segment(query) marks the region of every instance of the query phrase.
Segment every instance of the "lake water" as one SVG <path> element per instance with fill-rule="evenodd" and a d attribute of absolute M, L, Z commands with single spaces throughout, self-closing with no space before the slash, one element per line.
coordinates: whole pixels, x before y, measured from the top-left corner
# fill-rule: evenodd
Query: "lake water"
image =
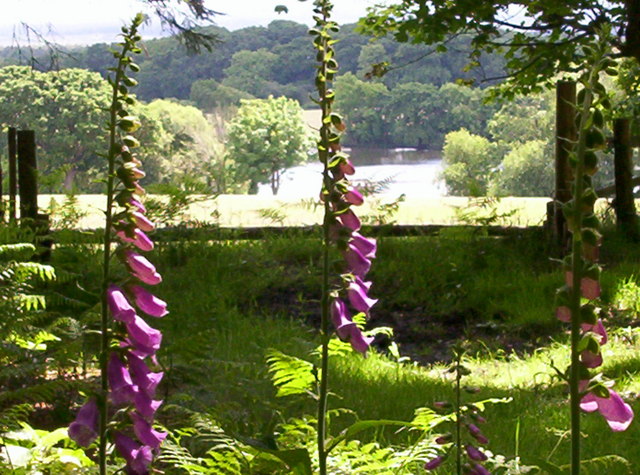
<path fill-rule="evenodd" d="M 349 178 L 354 184 L 384 181 L 388 183 L 380 194 L 396 197 L 403 193 L 408 197 L 438 197 L 446 195 L 446 188 L 440 178 L 442 167 L 440 151 L 405 149 L 359 148 L 350 149 L 345 148 L 356 168 L 356 173 Z M 281 177 L 281 185 L 277 196 L 284 198 L 317 198 L 320 188 L 322 168 L 321 163 L 310 163 L 305 165 L 291 168 L 286 170 Z M 269 185 L 260 185 L 258 195 L 272 195 Z"/>

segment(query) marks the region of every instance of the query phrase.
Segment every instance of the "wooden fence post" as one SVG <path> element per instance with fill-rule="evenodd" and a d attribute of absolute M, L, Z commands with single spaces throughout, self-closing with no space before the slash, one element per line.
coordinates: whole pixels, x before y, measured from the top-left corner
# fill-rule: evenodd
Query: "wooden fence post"
<path fill-rule="evenodd" d="M 614 119 L 613 127 L 614 135 L 613 143 L 614 147 L 615 198 L 614 203 L 614 207 L 618 229 L 628 237 L 635 240 L 639 238 L 636 210 L 635 206 L 632 181 L 633 173 L 630 119 L 626 118 Z"/>
<path fill-rule="evenodd" d="M 16 128 L 10 127 L 8 130 L 8 161 L 9 183 L 9 222 L 16 222 L 16 206 L 17 184 L 17 155 Z"/>
<path fill-rule="evenodd" d="M 553 235 L 560 247 L 564 249 L 568 241 L 569 236 L 566 227 L 566 223 L 561 208 L 561 204 L 568 202 L 571 198 L 572 171 L 568 161 L 577 138 L 576 115 L 576 83 L 572 81 L 559 81 L 556 88 L 556 136 L 555 159 L 555 201 L 553 221 Z"/>
<path fill-rule="evenodd" d="M 20 199 L 20 217 L 22 221 L 26 218 L 32 219 L 34 224 L 37 217 L 37 196 L 38 192 L 37 187 L 37 168 L 36 155 L 35 136 L 34 131 L 21 131 L 17 132 L 18 170 L 19 193 Z"/>

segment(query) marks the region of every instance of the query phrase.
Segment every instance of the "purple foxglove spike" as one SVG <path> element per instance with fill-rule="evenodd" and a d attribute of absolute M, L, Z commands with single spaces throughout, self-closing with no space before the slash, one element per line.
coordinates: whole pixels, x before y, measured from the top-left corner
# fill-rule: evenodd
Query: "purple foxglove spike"
<path fill-rule="evenodd" d="M 349 203 L 356 206 L 361 205 L 365 202 L 362 194 L 360 193 L 358 189 L 352 186 L 348 186 L 346 193 L 344 195 L 344 199 Z"/>
<path fill-rule="evenodd" d="M 361 225 L 360 219 L 357 216 L 350 208 L 348 210 L 338 215 L 337 218 L 339 220 L 343 227 L 347 228 L 353 231 L 357 231 L 360 229 Z"/>
<path fill-rule="evenodd" d="M 595 354 L 586 350 L 580 353 L 580 360 L 586 368 L 594 368 L 602 366 L 603 360 L 601 353 Z"/>
<path fill-rule="evenodd" d="M 559 320 L 563 322 L 568 323 L 571 321 L 571 311 L 569 307 L 565 306 L 561 306 L 556 309 L 556 316 Z"/>
<path fill-rule="evenodd" d="M 352 349 L 356 351 L 365 355 L 370 345 L 374 339 L 373 337 L 368 337 L 364 336 L 361 330 L 354 323 L 353 326 L 349 327 L 350 331 L 350 336 L 349 341 L 352 347 Z"/>
<path fill-rule="evenodd" d="M 138 391 L 138 387 L 134 385 L 128 370 L 120 358 L 116 353 L 111 353 L 107 369 L 107 375 L 110 391 L 110 397 L 115 406 L 125 405 L 133 402 L 135 396 Z"/>
<path fill-rule="evenodd" d="M 134 238 L 130 238 L 124 231 L 117 231 L 116 234 L 123 242 L 132 243 L 139 249 L 146 252 L 150 251 L 154 249 L 154 244 L 152 240 L 141 230 L 136 228 L 134 231 Z"/>
<path fill-rule="evenodd" d="M 134 347 L 143 351 L 151 350 L 155 353 L 160 347 L 162 339 L 162 333 L 158 330 L 151 327 L 140 317 L 136 315 L 133 321 L 126 325 L 129 338 Z"/>
<path fill-rule="evenodd" d="M 166 308 L 168 304 L 152 294 L 144 288 L 140 286 L 134 285 L 130 289 L 134 296 L 137 307 L 145 313 L 153 317 L 159 318 L 164 316 L 169 313 Z"/>
<path fill-rule="evenodd" d="M 139 201 L 134 198 L 129 199 L 129 203 L 133 206 L 138 209 L 138 211 L 142 213 L 146 213 L 147 211 L 145 206 Z"/>
<path fill-rule="evenodd" d="M 344 252 L 344 256 L 347 263 L 348 269 L 355 275 L 359 277 L 363 278 L 369 270 L 371 266 L 371 261 L 364 256 L 352 243 L 349 243 L 347 248 Z"/>
<path fill-rule="evenodd" d="M 437 468 L 442 464 L 445 459 L 445 457 L 441 455 L 440 455 L 429 461 L 424 465 L 424 469 L 428 471 L 433 470 Z"/>
<path fill-rule="evenodd" d="M 138 392 L 135 396 L 134 403 L 135 407 L 139 414 L 145 418 L 150 421 L 154 418 L 156 412 L 161 405 L 163 401 L 161 400 L 154 400 L 149 396 L 143 392 Z"/>
<path fill-rule="evenodd" d="M 131 213 L 133 217 L 137 227 L 141 230 L 146 232 L 150 232 L 154 230 L 155 226 L 153 222 L 148 219 L 145 215 L 138 211 L 134 211 Z"/>
<path fill-rule="evenodd" d="M 130 416 L 133 422 L 133 429 L 135 434 L 139 441 L 153 449 L 158 449 L 159 447 L 167 436 L 167 433 L 154 430 L 150 423 L 136 412 L 131 412 Z"/>
<path fill-rule="evenodd" d="M 603 321 L 599 319 L 595 326 L 594 327 L 591 331 L 592 331 L 597 334 L 601 337 L 600 342 L 601 345 L 606 344 L 608 340 L 608 336 L 605 328 L 602 322 Z"/>
<path fill-rule="evenodd" d="M 471 460 L 478 461 L 484 461 L 488 459 L 488 457 L 481 451 L 475 447 L 469 444 L 465 446 L 465 449 L 468 456 Z"/>
<path fill-rule="evenodd" d="M 119 432 L 114 433 L 114 440 L 116 449 L 125 460 L 127 465 L 126 470 L 128 475 L 147 475 L 149 472 L 149 467 L 152 461 L 153 457 L 152 451 L 150 447 L 139 444 L 130 438 Z"/>
<path fill-rule="evenodd" d="M 361 287 L 357 282 L 351 282 L 347 290 L 348 297 L 351 304 L 357 311 L 362 312 L 368 313 L 370 308 L 379 300 L 375 299 L 372 299 L 367 296 L 365 288 Z"/>
<path fill-rule="evenodd" d="M 91 398 L 85 403 L 79 411 L 75 419 L 70 425 L 68 429 L 68 436 L 79 445 L 84 447 L 88 447 L 92 441 L 96 439 L 98 435 L 98 421 L 99 411 L 95 399 Z"/>
<path fill-rule="evenodd" d="M 482 444 L 486 444 L 489 442 L 485 435 L 482 432 L 475 424 L 468 424 L 467 427 L 470 433 L 478 442 Z"/>
<path fill-rule="evenodd" d="M 163 372 L 151 372 L 143 359 L 129 352 L 127 358 L 129 365 L 129 369 L 132 380 L 138 387 L 140 391 L 144 391 L 149 397 L 153 397 L 157 386 L 163 378 Z"/>
<path fill-rule="evenodd" d="M 134 308 L 130 305 L 123 292 L 117 285 L 110 285 L 107 291 L 107 303 L 111 314 L 114 319 L 122 322 L 131 323 L 136 315 Z"/>
<path fill-rule="evenodd" d="M 366 237 L 357 232 L 353 232 L 351 236 L 352 238 L 351 242 L 365 257 L 370 259 L 376 257 L 377 244 L 375 239 Z"/>
<path fill-rule="evenodd" d="M 609 389 L 609 398 L 602 398 L 591 393 L 589 393 L 582 398 L 580 405 L 581 409 L 587 412 L 591 412 L 598 410 L 605 419 L 612 430 L 618 432 L 626 430 L 634 418 L 634 414 L 631 408 L 616 392 Z"/>

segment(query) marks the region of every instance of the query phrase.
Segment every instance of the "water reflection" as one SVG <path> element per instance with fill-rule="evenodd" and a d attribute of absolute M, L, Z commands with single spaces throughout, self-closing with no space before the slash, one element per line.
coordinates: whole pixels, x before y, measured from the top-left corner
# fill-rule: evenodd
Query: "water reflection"
<path fill-rule="evenodd" d="M 407 196 L 428 197 L 436 197 L 446 195 L 446 190 L 440 178 L 442 164 L 439 151 L 432 151 L 409 149 L 358 148 L 347 150 L 356 168 L 356 174 L 350 179 L 356 183 L 370 181 L 382 181 L 389 182 L 382 194 L 396 197 L 403 193 Z M 303 166 L 294 167 L 286 170 L 281 179 L 281 186 L 277 196 L 285 198 L 315 198 L 319 195 L 322 168 L 320 163 L 310 163 Z M 260 185 L 258 195 L 272 195 L 269 185 Z"/>

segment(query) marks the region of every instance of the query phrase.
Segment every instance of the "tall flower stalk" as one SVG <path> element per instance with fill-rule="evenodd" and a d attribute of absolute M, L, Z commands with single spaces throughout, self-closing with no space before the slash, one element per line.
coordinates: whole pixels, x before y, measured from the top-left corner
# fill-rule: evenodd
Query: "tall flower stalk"
<path fill-rule="evenodd" d="M 565 286 L 558 290 L 556 317 L 571 324 L 571 362 L 567 371 L 561 375 L 568 380 L 570 392 L 571 434 L 571 475 L 579 475 L 581 462 L 580 443 L 580 409 L 590 412 L 597 410 L 604 416 L 613 431 L 625 430 L 633 418 L 633 411 L 618 395 L 602 382 L 602 375 L 593 373 L 602 363 L 601 346 L 607 342 L 607 335 L 594 302 L 600 297 L 600 268 L 598 264 L 598 250 L 601 243 L 600 225 L 593 208 L 597 197 L 592 184 L 592 176 L 597 170 L 597 151 L 605 148 L 606 142 L 602 130 L 604 123 L 603 109 L 611 108 L 605 87 L 598 81 L 602 72 L 615 73 L 615 63 L 610 57 L 606 41 L 601 41 L 591 49 L 586 49 L 585 53 L 593 66 L 580 77 L 579 110 L 576 120 L 579 132 L 571 162 L 574 178 L 573 199 L 564 205 L 563 210 L 572 239 L 571 254 L 564 260 Z M 606 31 L 600 31 L 601 36 L 606 38 Z"/>
<path fill-rule="evenodd" d="M 140 120 L 128 111 L 136 100 L 128 91 L 138 83 L 129 75 L 140 70 L 130 55 L 141 52 L 136 43 L 141 39 L 137 31 L 145 18 L 139 13 L 134 19 L 130 27 L 123 27 L 120 49 L 112 52 L 118 64 L 110 70 L 113 74 L 109 81 L 113 91 L 108 125 L 109 139 L 107 158 L 108 173 L 106 183 L 107 204 L 103 247 L 104 251 L 102 293 L 100 365 L 101 377 L 100 391 L 84 405 L 69 428 L 69 436 L 85 447 L 97 437 L 100 474 L 107 474 L 107 446 L 110 439 L 126 462 L 125 472 L 134 475 L 149 474 L 151 462 L 166 434 L 152 428 L 156 411 L 162 402 L 154 399 L 156 388 L 163 376 L 163 372 L 153 372 L 151 368 L 157 365 L 156 354 L 162 339 L 161 332 L 151 327 L 136 311 L 141 312 L 151 317 L 160 318 L 167 314 L 166 304 L 140 284 L 156 285 L 163 280 L 155 268 L 140 252 L 151 251 L 155 244 L 145 233 L 154 230 L 154 225 L 145 215 L 145 207 L 137 198 L 145 193 L 138 181 L 146 176 L 133 149 L 140 144 L 131 134 L 140 127 Z M 113 257 L 117 257 L 121 264 L 116 272 L 112 265 Z"/>
<path fill-rule="evenodd" d="M 360 192 L 346 179 L 356 171 L 347 155 L 342 152 L 340 141 L 346 127 L 340 115 L 331 111 L 335 96 L 331 86 L 338 69 L 332 36 L 339 29 L 337 23 L 330 20 L 333 4 L 328 0 L 315 0 L 314 5 L 315 27 L 310 31 L 317 54 L 318 63 L 315 81 L 318 93 L 317 101 L 322 111 L 322 122 L 318 144 L 318 155 L 323 167 L 321 198 L 324 204 L 323 235 L 323 266 L 321 312 L 321 367 L 318 376 L 318 418 L 317 445 L 320 475 L 325 475 L 327 471 L 327 413 L 328 391 L 329 344 L 334 330 L 342 341 L 349 341 L 354 350 L 365 354 L 373 338 L 364 336 L 358 324 L 368 317 L 370 308 L 377 302 L 368 296 L 371 283 L 364 280 L 376 252 L 376 241 L 360 235 L 360 221 L 351 206 L 360 206 L 364 200 Z M 333 279 L 330 274 L 333 248 L 337 248 L 343 257 L 343 270 L 338 279 Z"/>

